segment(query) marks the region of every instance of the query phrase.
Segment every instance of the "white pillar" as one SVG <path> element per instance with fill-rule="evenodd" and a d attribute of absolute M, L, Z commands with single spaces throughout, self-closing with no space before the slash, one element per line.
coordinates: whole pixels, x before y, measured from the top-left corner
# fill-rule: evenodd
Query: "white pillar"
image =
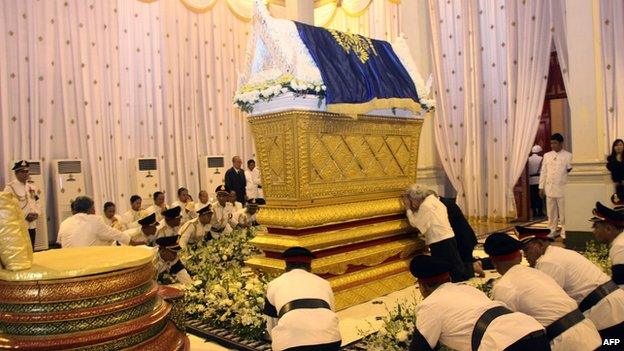
<path fill-rule="evenodd" d="M 566 87 L 571 113 L 571 140 L 564 145 L 573 152 L 573 171 L 569 174 L 565 204 L 566 230 L 577 231 L 591 231 L 590 219 L 596 200 L 610 205 L 609 198 L 614 190 L 605 166 L 605 158 L 607 151 L 604 146 L 606 137 L 603 112 L 604 95 L 602 77 L 600 72 L 601 58 L 601 47 L 599 5 L 598 0 L 566 0 L 567 39 L 570 85 Z"/>
<path fill-rule="evenodd" d="M 288 19 L 312 25 L 314 24 L 314 1 L 308 0 L 285 0 L 286 10 L 286 15 Z"/>
<path fill-rule="evenodd" d="M 429 12 L 427 0 L 411 0 L 409 1 L 402 1 L 399 8 L 400 24 L 400 31 L 407 36 L 407 41 L 411 54 L 414 59 L 417 67 L 425 80 L 432 71 L 429 18 Z M 430 113 L 425 116 L 425 121 L 421 132 L 420 139 L 417 178 L 417 182 L 426 186 L 436 191 L 442 195 L 453 195 L 446 189 L 452 189 L 447 179 L 439 160 L 435 144 L 433 125 L 433 114 Z"/>

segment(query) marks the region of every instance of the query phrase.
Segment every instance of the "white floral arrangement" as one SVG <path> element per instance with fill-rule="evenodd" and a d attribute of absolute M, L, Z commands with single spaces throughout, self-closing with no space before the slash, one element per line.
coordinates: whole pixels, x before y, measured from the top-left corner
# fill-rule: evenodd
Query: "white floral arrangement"
<path fill-rule="evenodd" d="M 266 286 L 272 277 L 261 273 L 257 273 L 244 267 L 244 261 L 259 251 L 248 242 L 255 236 L 256 228 L 237 229 L 228 235 L 223 235 L 217 239 L 191 246 L 181 255 L 187 269 L 195 280 L 194 286 L 188 288 L 185 297 L 185 312 L 187 317 L 198 319 L 214 327 L 226 329 L 243 338 L 253 340 L 261 339 L 266 327 L 264 317 L 262 313 Z"/>

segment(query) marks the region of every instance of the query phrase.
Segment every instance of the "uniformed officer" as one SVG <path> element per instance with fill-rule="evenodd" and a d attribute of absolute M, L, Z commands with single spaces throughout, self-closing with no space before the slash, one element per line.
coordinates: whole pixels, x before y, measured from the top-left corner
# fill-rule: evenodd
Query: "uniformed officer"
<path fill-rule="evenodd" d="M 124 225 L 125 229 L 137 228 L 139 227 L 138 220 L 148 214 L 145 210 L 142 209 L 142 198 L 138 195 L 131 195 L 130 200 L 131 208 L 124 213 L 121 217 L 122 222 Z"/>
<path fill-rule="evenodd" d="M 173 203 L 171 207 L 179 206 L 181 209 L 181 224 L 185 223 L 191 219 L 197 217 L 195 210 L 195 204 L 192 200 L 188 192 L 188 190 L 184 187 L 180 187 L 177 192 L 178 196 L 178 200 Z"/>
<path fill-rule="evenodd" d="M 450 282 L 450 264 L 431 256 L 418 255 L 410 262 L 410 271 L 418 280 L 419 288 L 424 300 L 416 306 L 416 327 L 409 350 L 434 350 L 439 343 L 458 351 L 467 351 L 512 350 L 516 351 L 537 350 L 551 350 L 543 327 L 533 318 L 525 314 L 511 311 L 502 302 L 490 300 L 483 292 L 472 286 Z"/>
<path fill-rule="evenodd" d="M 259 207 L 256 199 L 250 199 L 245 207 L 237 212 L 238 224 L 240 227 L 245 228 L 252 226 L 256 226 L 259 225 L 256 219 L 256 217 Z"/>
<path fill-rule="evenodd" d="M 156 220 L 160 222 L 163 218 L 162 211 L 166 210 L 170 207 L 165 203 L 165 196 L 164 192 L 160 191 L 153 192 L 153 204 L 146 209 L 146 213 L 156 213 Z"/>
<path fill-rule="evenodd" d="M 561 351 L 574 350 L 584 350 L 593 351 L 602 345 L 602 340 L 592 321 L 587 319 L 579 309 L 577 304 L 551 277 L 540 271 L 520 264 L 522 259 L 521 250 L 523 244 L 505 233 L 495 233 L 488 236 L 484 244 L 485 251 L 490 257 L 496 269 L 502 276 L 496 283 L 492 290 L 492 298 L 502 302 L 513 311 L 524 313 L 536 319 L 544 327 L 552 349 Z"/>
<path fill-rule="evenodd" d="M 276 351 L 332 351 L 340 349 L 341 337 L 338 325 L 338 318 L 334 310 L 334 296 L 329 282 L 311 272 L 311 260 L 315 257 L 310 251 L 302 247 L 292 247 L 283 252 L 282 257 L 286 263 L 286 272 L 268 284 L 264 312 L 267 317 L 267 328 L 272 340 L 272 349 Z"/>
<path fill-rule="evenodd" d="M 34 248 L 36 236 L 36 230 L 41 208 L 39 202 L 38 190 L 30 179 L 29 168 L 29 162 L 22 160 L 15 163 L 12 168 L 15 174 L 16 179 L 8 183 L 3 191 L 14 194 L 18 200 L 19 206 L 25 215 L 25 221 L 27 225 L 32 247 Z"/>
<path fill-rule="evenodd" d="M 212 236 L 216 239 L 222 234 L 229 234 L 237 224 L 234 220 L 234 208 L 230 202 L 228 201 L 230 192 L 228 188 L 223 185 L 219 185 L 215 190 L 217 201 L 211 205 L 214 212 L 213 217 L 213 221 L 211 229 Z"/>
<path fill-rule="evenodd" d="M 516 227 L 523 246 L 523 252 L 530 265 L 552 277 L 567 294 L 576 301 L 582 313 L 594 323 L 603 339 L 608 338 L 621 337 L 624 333 L 624 290 L 620 289 L 613 281 L 594 264 L 576 251 L 550 245 L 549 230 L 520 227 Z"/>
<path fill-rule="evenodd" d="M 594 216 L 591 220 L 593 222 L 593 231 L 597 240 L 601 242 L 609 245 L 609 255 L 612 265 L 611 269 L 612 273 L 612 280 L 624 290 L 624 211 L 620 210 L 610 209 L 597 201 L 595 210 L 593 210 Z"/>
<path fill-rule="evenodd" d="M 187 285 L 193 285 L 193 280 L 178 257 L 178 253 L 181 249 L 178 243 L 179 235 L 161 237 L 155 240 L 159 248 L 158 253 L 158 261 L 156 265 L 157 273 L 160 275 L 166 273 L 168 273 L 176 279 L 179 283 Z"/>
<path fill-rule="evenodd" d="M 213 239 L 210 231 L 213 212 L 211 203 L 197 210 L 198 217 L 191 220 L 183 224 L 179 232 L 181 236 L 180 241 L 180 245 L 184 250 L 188 245 L 190 243 L 197 243 L 203 240 L 208 241 Z"/>
<path fill-rule="evenodd" d="M 120 218 L 120 216 L 116 215 L 116 205 L 112 202 L 106 202 L 103 207 L 104 213 L 102 217 L 105 224 L 111 227 L 121 231 L 125 229 L 123 224 Z"/>
<path fill-rule="evenodd" d="M 123 232 L 132 237 L 138 237 L 145 241 L 146 245 L 151 247 L 155 246 L 156 233 L 159 223 L 156 219 L 156 213 L 150 213 L 150 214 L 138 220 L 140 227 L 134 228 L 129 229 Z"/>
<path fill-rule="evenodd" d="M 162 212 L 164 219 L 160 223 L 156 233 L 156 239 L 163 237 L 170 236 L 174 236 L 178 235 L 178 231 L 180 226 L 181 218 L 181 210 L 180 206 L 176 206 L 166 210 Z"/>

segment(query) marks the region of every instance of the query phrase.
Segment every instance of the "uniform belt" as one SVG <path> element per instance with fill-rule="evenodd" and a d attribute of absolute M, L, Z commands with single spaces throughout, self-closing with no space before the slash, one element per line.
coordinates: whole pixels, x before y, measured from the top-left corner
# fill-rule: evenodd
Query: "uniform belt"
<path fill-rule="evenodd" d="M 505 307 L 501 306 L 497 306 L 487 310 L 480 316 L 475 325 L 472 333 L 471 344 L 473 351 L 477 351 L 478 350 L 486 330 L 492 321 L 498 317 L 502 315 L 509 314 L 513 312 Z"/>
<path fill-rule="evenodd" d="M 549 341 L 551 341 L 558 336 L 570 328 L 581 322 L 585 317 L 579 309 L 575 309 L 557 320 L 549 325 L 546 329 L 546 334 Z"/>
<path fill-rule="evenodd" d="M 610 280 L 599 286 L 583 299 L 579 305 L 579 310 L 585 312 L 594 306 L 604 298 L 611 293 L 618 290 L 620 288 L 611 280 Z"/>
<path fill-rule="evenodd" d="M 536 176 L 540 176 L 540 173 L 534 173 L 536 174 L 531 174 L 528 176 L 532 177 Z"/>
<path fill-rule="evenodd" d="M 213 227 L 212 226 L 211 231 L 217 233 L 222 233 L 224 231 L 225 227 L 218 229 L 217 229 Z"/>
<path fill-rule="evenodd" d="M 308 299 L 299 299 L 291 301 L 282 306 L 278 314 L 279 318 L 283 317 L 287 312 L 297 309 L 310 309 L 323 308 L 331 310 L 330 305 L 325 301 L 321 299 L 310 298 Z"/>

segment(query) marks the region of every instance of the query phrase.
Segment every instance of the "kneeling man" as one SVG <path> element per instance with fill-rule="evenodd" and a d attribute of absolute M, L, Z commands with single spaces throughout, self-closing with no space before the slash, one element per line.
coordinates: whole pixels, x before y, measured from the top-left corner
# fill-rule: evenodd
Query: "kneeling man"
<path fill-rule="evenodd" d="M 286 261 L 286 272 L 268 284 L 265 302 L 264 313 L 267 317 L 267 328 L 272 340 L 272 349 L 276 351 L 334 351 L 340 349 L 341 337 L 338 325 L 338 318 L 334 310 L 334 296 L 329 282 L 311 272 L 311 261 L 315 256 L 307 249 L 300 247 L 291 247 L 282 254 L 282 258 Z"/>
<path fill-rule="evenodd" d="M 156 243 L 158 246 L 158 261 L 156 265 L 157 273 L 159 276 L 162 274 L 168 273 L 178 281 L 176 282 L 186 285 L 192 285 L 193 281 L 189 274 L 180 260 L 177 253 L 181 250 L 181 248 L 178 243 L 179 235 L 167 236 L 156 239 Z"/>

